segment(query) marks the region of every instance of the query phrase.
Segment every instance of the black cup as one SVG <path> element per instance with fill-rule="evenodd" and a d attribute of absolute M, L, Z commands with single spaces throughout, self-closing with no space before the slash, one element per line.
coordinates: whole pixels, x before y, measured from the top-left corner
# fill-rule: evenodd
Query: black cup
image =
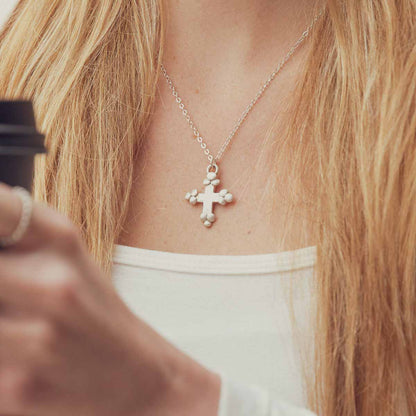
<path fill-rule="evenodd" d="M 44 136 L 36 130 L 36 126 L 32 102 L 30 101 L 0 101 L 0 181 L 12 186 L 20 186 L 26 188 L 30 193 L 32 189 L 33 176 L 34 156 L 41 153 L 47 153 L 47 149 L 44 146 Z"/>

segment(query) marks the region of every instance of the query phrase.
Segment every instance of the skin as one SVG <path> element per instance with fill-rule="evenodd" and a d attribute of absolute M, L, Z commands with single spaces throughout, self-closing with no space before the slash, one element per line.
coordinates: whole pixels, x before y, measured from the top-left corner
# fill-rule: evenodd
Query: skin
<path fill-rule="evenodd" d="M 133 187 L 129 212 L 119 244 L 164 251 L 200 254 L 257 254 L 294 249 L 315 244 L 313 232 L 305 232 L 305 225 L 298 220 L 289 231 L 283 219 L 284 197 L 274 209 L 272 226 L 271 207 L 267 198 L 263 200 L 263 192 L 272 170 L 270 163 L 259 160 L 262 148 L 262 137 L 278 114 L 277 126 L 284 126 L 287 118 L 287 107 L 310 45 L 304 44 L 281 71 L 248 116 L 221 160 L 219 175 L 221 182 L 218 189 L 226 188 L 235 196 L 235 203 L 225 206 L 215 206 L 217 222 L 207 231 L 200 222 L 201 205 L 191 206 L 184 200 L 185 193 L 195 188 L 202 192 L 208 161 L 197 143 L 163 76 L 159 80 L 156 104 L 142 154 L 135 165 L 136 182 Z M 309 24 L 314 14 L 313 2 L 305 0 L 213 0 L 185 1 L 167 1 L 169 7 L 164 64 L 199 131 L 215 155 L 246 107 L 283 57 Z M 279 195 L 287 195 L 287 190 L 293 187 L 283 174 L 277 183 Z M 299 209 L 292 213 L 297 219 L 304 215 Z M 286 239 L 282 240 L 282 230 L 288 231 Z M 275 137 L 281 137 L 279 127 Z"/>
<path fill-rule="evenodd" d="M 131 312 L 117 294 L 109 281 L 104 279 L 98 266 L 88 255 L 78 229 L 65 217 L 44 204 L 35 203 L 30 227 L 20 242 L 0 251 L 0 414 L 25 416 L 72 415 L 93 416 L 128 415 L 215 415 L 217 403 L 210 399 L 218 395 L 216 377 L 175 348 Z M 21 210 L 20 200 L 7 185 L 0 183 L 0 236 L 9 235 L 17 224 Z"/>
<path fill-rule="evenodd" d="M 0 414 L 27 416 L 69 415 L 212 416 L 217 415 L 220 390 L 219 377 L 177 349 L 130 311 L 87 253 L 78 229 L 65 217 L 44 204 L 34 203 L 32 221 L 22 240 L 0 252 Z M 259 149 L 257 139 L 277 111 L 284 109 L 284 101 L 291 92 L 306 49 L 304 47 L 291 61 L 256 107 L 233 147 L 227 151 L 220 177 L 224 185 L 239 198 L 238 205 L 217 208 L 218 222 L 209 230 L 204 229 L 199 219 L 199 210 L 184 204 L 184 192 L 201 186 L 207 165 L 200 148 L 190 141 L 189 130 L 162 78 L 144 154 L 134 167 L 141 175 L 134 192 L 125 232 L 118 243 L 159 250 L 208 254 L 242 254 L 274 251 L 283 245 L 275 240 L 265 219 L 268 214 L 266 206 L 257 203 L 271 166 L 251 171 Z M 282 57 L 312 19 L 309 2 L 299 1 L 203 0 L 199 1 L 170 1 L 165 65 L 175 80 L 210 147 L 217 150 L 233 124 L 259 87 L 259 80 L 264 80 L 276 65 L 276 57 Z M 7 185 L 0 183 L 0 236 L 10 235 L 16 226 L 21 212 L 20 201 Z M 293 229 L 293 240 L 285 242 L 284 250 L 311 244 L 300 230 Z M 182 206 L 184 215 L 174 215 L 174 206 Z"/>

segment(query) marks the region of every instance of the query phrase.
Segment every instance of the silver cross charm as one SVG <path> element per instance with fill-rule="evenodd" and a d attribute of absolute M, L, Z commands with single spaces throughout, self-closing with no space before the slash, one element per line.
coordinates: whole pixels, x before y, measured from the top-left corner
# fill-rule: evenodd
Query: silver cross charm
<path fill-rule="evenodd" d="M 202 183 L 205 185 L 205 193 L 200 193 L 195 189 L 190 192 L 186 193 L 185 198 L 190 204 L 194 205 L 199 202 L 203 204 L 202 212 L 200 218 L 204 226 L 208 228 L 212 225 L 216 218 L 213 212 L 213 207 L 214 203 L 218 203 L 222 205 L 232 202 L 233 198 L 232 194 L 226 189 L 222 189 L 219 193 L 214 192 L 214 188 L 221 182 L 217 177 L 218 170 L 218 165 L 209 165 L 207 171 L 207 176 Z M 215 172 L 210 171 L 211 167 L 215 167 Z"/>

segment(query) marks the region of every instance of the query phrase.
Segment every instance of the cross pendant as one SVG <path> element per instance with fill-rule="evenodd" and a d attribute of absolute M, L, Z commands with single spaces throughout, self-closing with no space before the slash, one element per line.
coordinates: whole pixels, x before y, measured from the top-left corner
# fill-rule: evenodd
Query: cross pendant
<path fill-rule="evenodd" d="M 198 203 L 203 203 L 202 212 L 200 218 L 204 226 L 208 228 L 211 227 L 216 218 L 213 212 L 214 204 L 217 203 L 224 205 L 233 201 L 233 197 L 231 193 L 229 193 L 227 189 L 223 189 L 218 193 L 214 191 L 216 186 L 219 185 L 220 181 L 217 177 L 218 170 L 218 165 L 209 165 L 207 171 L 207 176 L 202 183 L 205 185 L 205 193 L 198 193 L 197 189 L 195 189 L 190 192 L 186 193 L 185 198 L 190 204 L 194 205 Z M 215 167 L 215 172 L 210 171 L 211 167 Z"/>

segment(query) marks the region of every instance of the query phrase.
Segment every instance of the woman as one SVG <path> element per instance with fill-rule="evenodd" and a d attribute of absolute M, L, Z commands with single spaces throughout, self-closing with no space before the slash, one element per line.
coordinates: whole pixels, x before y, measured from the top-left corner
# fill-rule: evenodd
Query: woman
<path fill-rule="evenodd" d="M 1 333 L 0 413 L 21 415 L 286 415 L 416 415 L 416 310 L 415 275 L 416 221 L 415 70 L 416 6 L 413 0 L 388 1 L 328 0 L 328 4 L 300 1 L 203 1 L 101 0 L 20 0 L 0 35 L 0 93 L 3 99 L 30 98 L 34 102 L 39 128 L 45 134 L 49 155 L 36 161 L 33 216 L 24 237 L 0 252 Z M 0 236 L 12 236 L 21 215 L 20 199 L 5 185 L 1 185 Z M 201 194 L 214 192 L 219 179 L 230 189 L 214 197 L 215 212 Z M 315 367 L 304 394 L 300 376 L 314 353 Z M 282 57 L 284 65 L 271 77 L 266 91 L 259 88 Z M 240 112 L 250 103 L 249 108 L 242 127 Z M 307 348 L 297 355 L 297 337 Z M 291 294 L 294 306 L 283 307 Z M 115 292 L 110 275 L 125 301 Z M 287 283 L 293 284 L 291 293 L 284 291 Z M 314 348 L 308 330 L 314 330 Z"/>

